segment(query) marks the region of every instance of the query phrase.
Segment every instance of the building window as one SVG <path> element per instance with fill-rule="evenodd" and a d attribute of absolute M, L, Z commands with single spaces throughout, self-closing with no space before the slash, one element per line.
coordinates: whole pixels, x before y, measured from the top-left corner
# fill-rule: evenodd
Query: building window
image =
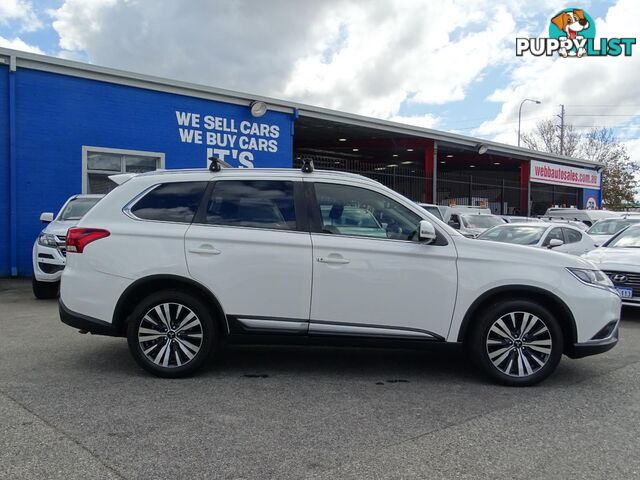
<path fill-rule="evenodd" d="M 84 146 L 83 151 L 83 170 L 82 189 L 83 193 L 96 194 L 104 194 L 114 189 L 117 185 L 107 178 L 111 175 L 123 173 L 141 173 L 155 170 L 164 167 L 164 153 L 138 151 Z"/>

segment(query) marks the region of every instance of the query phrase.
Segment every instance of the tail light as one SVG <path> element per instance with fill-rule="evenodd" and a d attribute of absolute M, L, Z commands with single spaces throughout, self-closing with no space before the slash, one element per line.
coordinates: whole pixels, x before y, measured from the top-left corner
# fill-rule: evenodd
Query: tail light
<path fill-rule="evenodd" d="M 110 236 L 110 232 L 104 229 L 88 228 L 70 228 L 67 233 L 66 238 L 66 245 L 67 253 L 83 253 L 84 248 L 91 242 Z"/>

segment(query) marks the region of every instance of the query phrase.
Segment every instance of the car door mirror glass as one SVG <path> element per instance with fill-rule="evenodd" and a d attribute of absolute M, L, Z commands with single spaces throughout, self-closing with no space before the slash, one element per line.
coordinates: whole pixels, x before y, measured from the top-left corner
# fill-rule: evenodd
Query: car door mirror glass
<path fill-rule="evenodd" d="M 426 220 L 421 220 L 418 227 L 419 235 L 419 240 L 423 242 L 430 243 L 436 240 L 436 232 L 434 227 L 432 223 Z"/>
<path fill-rule="evenodd" d="M 558 247 L 564 245 L 564 243 L 562 240 L 554 238 L 549 241 L 548 246 L 550 249 Z"/>
<path fill-rule="evenodd" d="M 40 221 L 43 223 L 50 223 L 52 222 L 54 218 L 54 214 L 50 212 L 42 212 L 40 216 Z"/>

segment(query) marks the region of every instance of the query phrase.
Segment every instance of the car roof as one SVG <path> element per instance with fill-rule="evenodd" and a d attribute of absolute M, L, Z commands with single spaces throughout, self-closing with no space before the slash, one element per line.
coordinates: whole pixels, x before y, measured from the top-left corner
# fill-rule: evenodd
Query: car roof
<path fill-rule="evenodd" d="M 374 185 L 383 185 L 378 182 L 370 178 L 361 175 L 348 172 L 325 170 L 315 170 L 309 173 L 303 173 L 300 169 L 294 168 L 222 168 L 218 171 L 211 171 L 207 168 L 202 168 L 198 169 L 178 169 L 158 170 L 137 174 L 125 174 L 119 175 L 119 177 L 142 178 L 168 176 L 174 178 L 183 175 L 187 175 L 193 177 L 195 175 L 202 176 L 203 179 L 211 180 L 217 178 L 231 176 L 245 175 L 249 178 L 254 177 L 267 177 L 271 176 L 278 177 L 306 178 L 343 179 L 347 178 Z"/>

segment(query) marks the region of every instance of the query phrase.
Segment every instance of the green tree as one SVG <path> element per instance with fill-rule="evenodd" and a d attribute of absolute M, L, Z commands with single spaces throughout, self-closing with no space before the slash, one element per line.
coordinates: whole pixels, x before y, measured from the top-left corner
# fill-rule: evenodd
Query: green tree
<path fill-rule="evenodd" d="M 603 205 L 609 208 L 619 208 L 633 201 L 638 187 L 638 182 L 635 177 L 640 168 L 637 162 L 631 159 L 625 147 L 616 137 L 612 129 L 608 128 L 595 128 L 584 134 L 578 133 L 572 124 L 565 124 L 563 147 L 564 155 L 595 161 L 601 163 L 603 168 L 602 193 Z M 552 120 L 544 120 L 539 122 L 532 131 L 524 133 L 521 138 L 524 145 L 531 149 L 560 155 L 560 129 Z"/>

